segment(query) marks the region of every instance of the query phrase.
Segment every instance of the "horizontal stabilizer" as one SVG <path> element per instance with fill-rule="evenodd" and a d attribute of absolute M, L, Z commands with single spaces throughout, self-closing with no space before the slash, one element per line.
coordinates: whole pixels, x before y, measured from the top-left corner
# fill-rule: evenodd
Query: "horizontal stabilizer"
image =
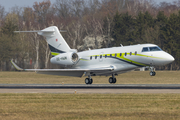
<path fill-rule="evenodd" d="M 14 31 L 14 33 L 45 33 L 56 32 L 54 30 L 50 31 L 40 30 L 36 30 L 32 31 Z M 60 30 L 60 32 L 68 32 L 65 30 Z"/>
<path fill-rule="evenodd" d="M 14 33 L 31 33 L 36 32 L 34 33 L 40 32 L 42 31 L 14 31 Z"/>

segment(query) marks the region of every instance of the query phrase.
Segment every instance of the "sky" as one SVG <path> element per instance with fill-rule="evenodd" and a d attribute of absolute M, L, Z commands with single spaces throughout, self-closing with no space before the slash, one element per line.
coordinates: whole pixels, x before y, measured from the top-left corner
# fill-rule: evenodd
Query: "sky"
<path fill-rule="evenodd" d="M 41 2 L 45 0 L 0 0 L 0 5 L 3 6 L 4 6 L 5 10 L 8 12 L 10 9 L 11 8 L 15 6 L 24 7 L 29 7 L 27 6 L 32 7 L 35 1 L 36 2 Z M 49 0 L 52 2 L 50 3 L 54 3 L 57 1 L 55 0 Z"/>
<path fill-rule="evenodd" d="M 9 9 L 15 6 L 24 7 L 29 7 L 27 6 L 32 7 L 35 1 L 36 2 L 41 2 L 44 0 L 0 0 L 0 5 L 3 6 L 4 6 L 4 7 L 7 12 L 11 10 Z M 172 2 L 174 0 L 154 0 L 158 5 L 159 3 L 164 1 L 168 2 Z M 52 2 L 50 3 L 55 3 L 56 0 L 49 0 Z"/>

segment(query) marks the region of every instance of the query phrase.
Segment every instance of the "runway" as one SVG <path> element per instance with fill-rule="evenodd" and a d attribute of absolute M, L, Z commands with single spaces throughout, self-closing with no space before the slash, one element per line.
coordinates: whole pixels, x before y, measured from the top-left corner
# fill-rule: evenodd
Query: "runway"
<path fill-rule="evenodd" d="M 0 93 L 71 93 L 75 94 L 82 93 L 99 93 L 101 94 L 112 93 L 116 94 L 121 93 L 180 93 L 180 84 L 94 84 L 90 85 L 82 84 L 42 84 L 0 84 Z"/>

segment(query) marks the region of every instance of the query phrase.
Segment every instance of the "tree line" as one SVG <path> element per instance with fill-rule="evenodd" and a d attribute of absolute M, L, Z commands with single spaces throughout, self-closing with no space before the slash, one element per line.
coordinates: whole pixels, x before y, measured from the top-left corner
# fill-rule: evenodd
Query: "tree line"
<path fill-rule="evenodd" d="M 30 7 L 20 7 L 16 6 L 11 8 L 9 12 L 5 11 L 4 7 L 0 5 L 0 70 L 12 70 L 13 68 L 9 61 L 12 59 L 22 67 L 27 68 L 59 68 L 59 66 L 52 65 L 49 60 L 51 57 L 50 51 L 44 37 L 40 36 L 35 33 L 24 33 L 18 34 L 13 31 L 41 30 L 49 26 L 56 26 L 62 30 L 66 30 L 67 32 L 62 34 L 65 39 L 71 48 L 80 51 L 86 50 L 89 48 L 94 49 L 107 47 L 119 46 L 119 44 L 128 45 L 148 43 L 153 43 L 158 45 L 165 51 L 174 56 L 176 60 L 172 64 L 162 67 L 157 67 L 157 69 L 175 70 L 179 70 L 180 62 L 179 64 L 180 54 L 180 44 L 179 40 L 180 36 L 180 0 L 169 3 L 163 2 L 157 5 L 154 1 L 146 0 L 58 0 L 54 3 L 51 3 L 50 0 L 45 0 L 41 2 L 36 2 Z"/>
<path fill-rule="evenodd" d="M 165 16 L 163 11 L 159 11 L 156 17 L 155 18 L 147 12 L 143 13 L 140 12 L 137 16 L 133 17 L 134 16 L 127 14 L 129 13 L 122 14 L 116 13 L 116 14 L 113 19 L 113 26 L 111 35 L 114 39 L 113 43 L 117 46 L 122 43 L 122 44 L 127 45 L 137 44 L 146 43 L 151 43 L 159 45 L 163 50 L 169 53 L 174 57 L 176 61 L 169 65 L 161 68 L 158 67 L 158 69 L 171 69 L 177 70 L 179 69 L 180 47 L 180 10 L 176 13 L 171 14 L 169 17 Z"/>

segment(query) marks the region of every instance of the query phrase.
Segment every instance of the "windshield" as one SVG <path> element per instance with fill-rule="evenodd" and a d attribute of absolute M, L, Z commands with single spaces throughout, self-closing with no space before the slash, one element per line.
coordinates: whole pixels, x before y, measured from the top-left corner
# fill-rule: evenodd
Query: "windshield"
<path fill-rule="evenodd" d="M 149 47 L 150 51 L 163 51 L 157 46 L 155 47 Z"/>
<path fill-rule="evenodd" d="M 162 51 L 161 48 L 160 48 L 157 46 L 154 47 L 145 47 L 142 49 L 142 53 L 143 52 L 156 51 Z"/>

